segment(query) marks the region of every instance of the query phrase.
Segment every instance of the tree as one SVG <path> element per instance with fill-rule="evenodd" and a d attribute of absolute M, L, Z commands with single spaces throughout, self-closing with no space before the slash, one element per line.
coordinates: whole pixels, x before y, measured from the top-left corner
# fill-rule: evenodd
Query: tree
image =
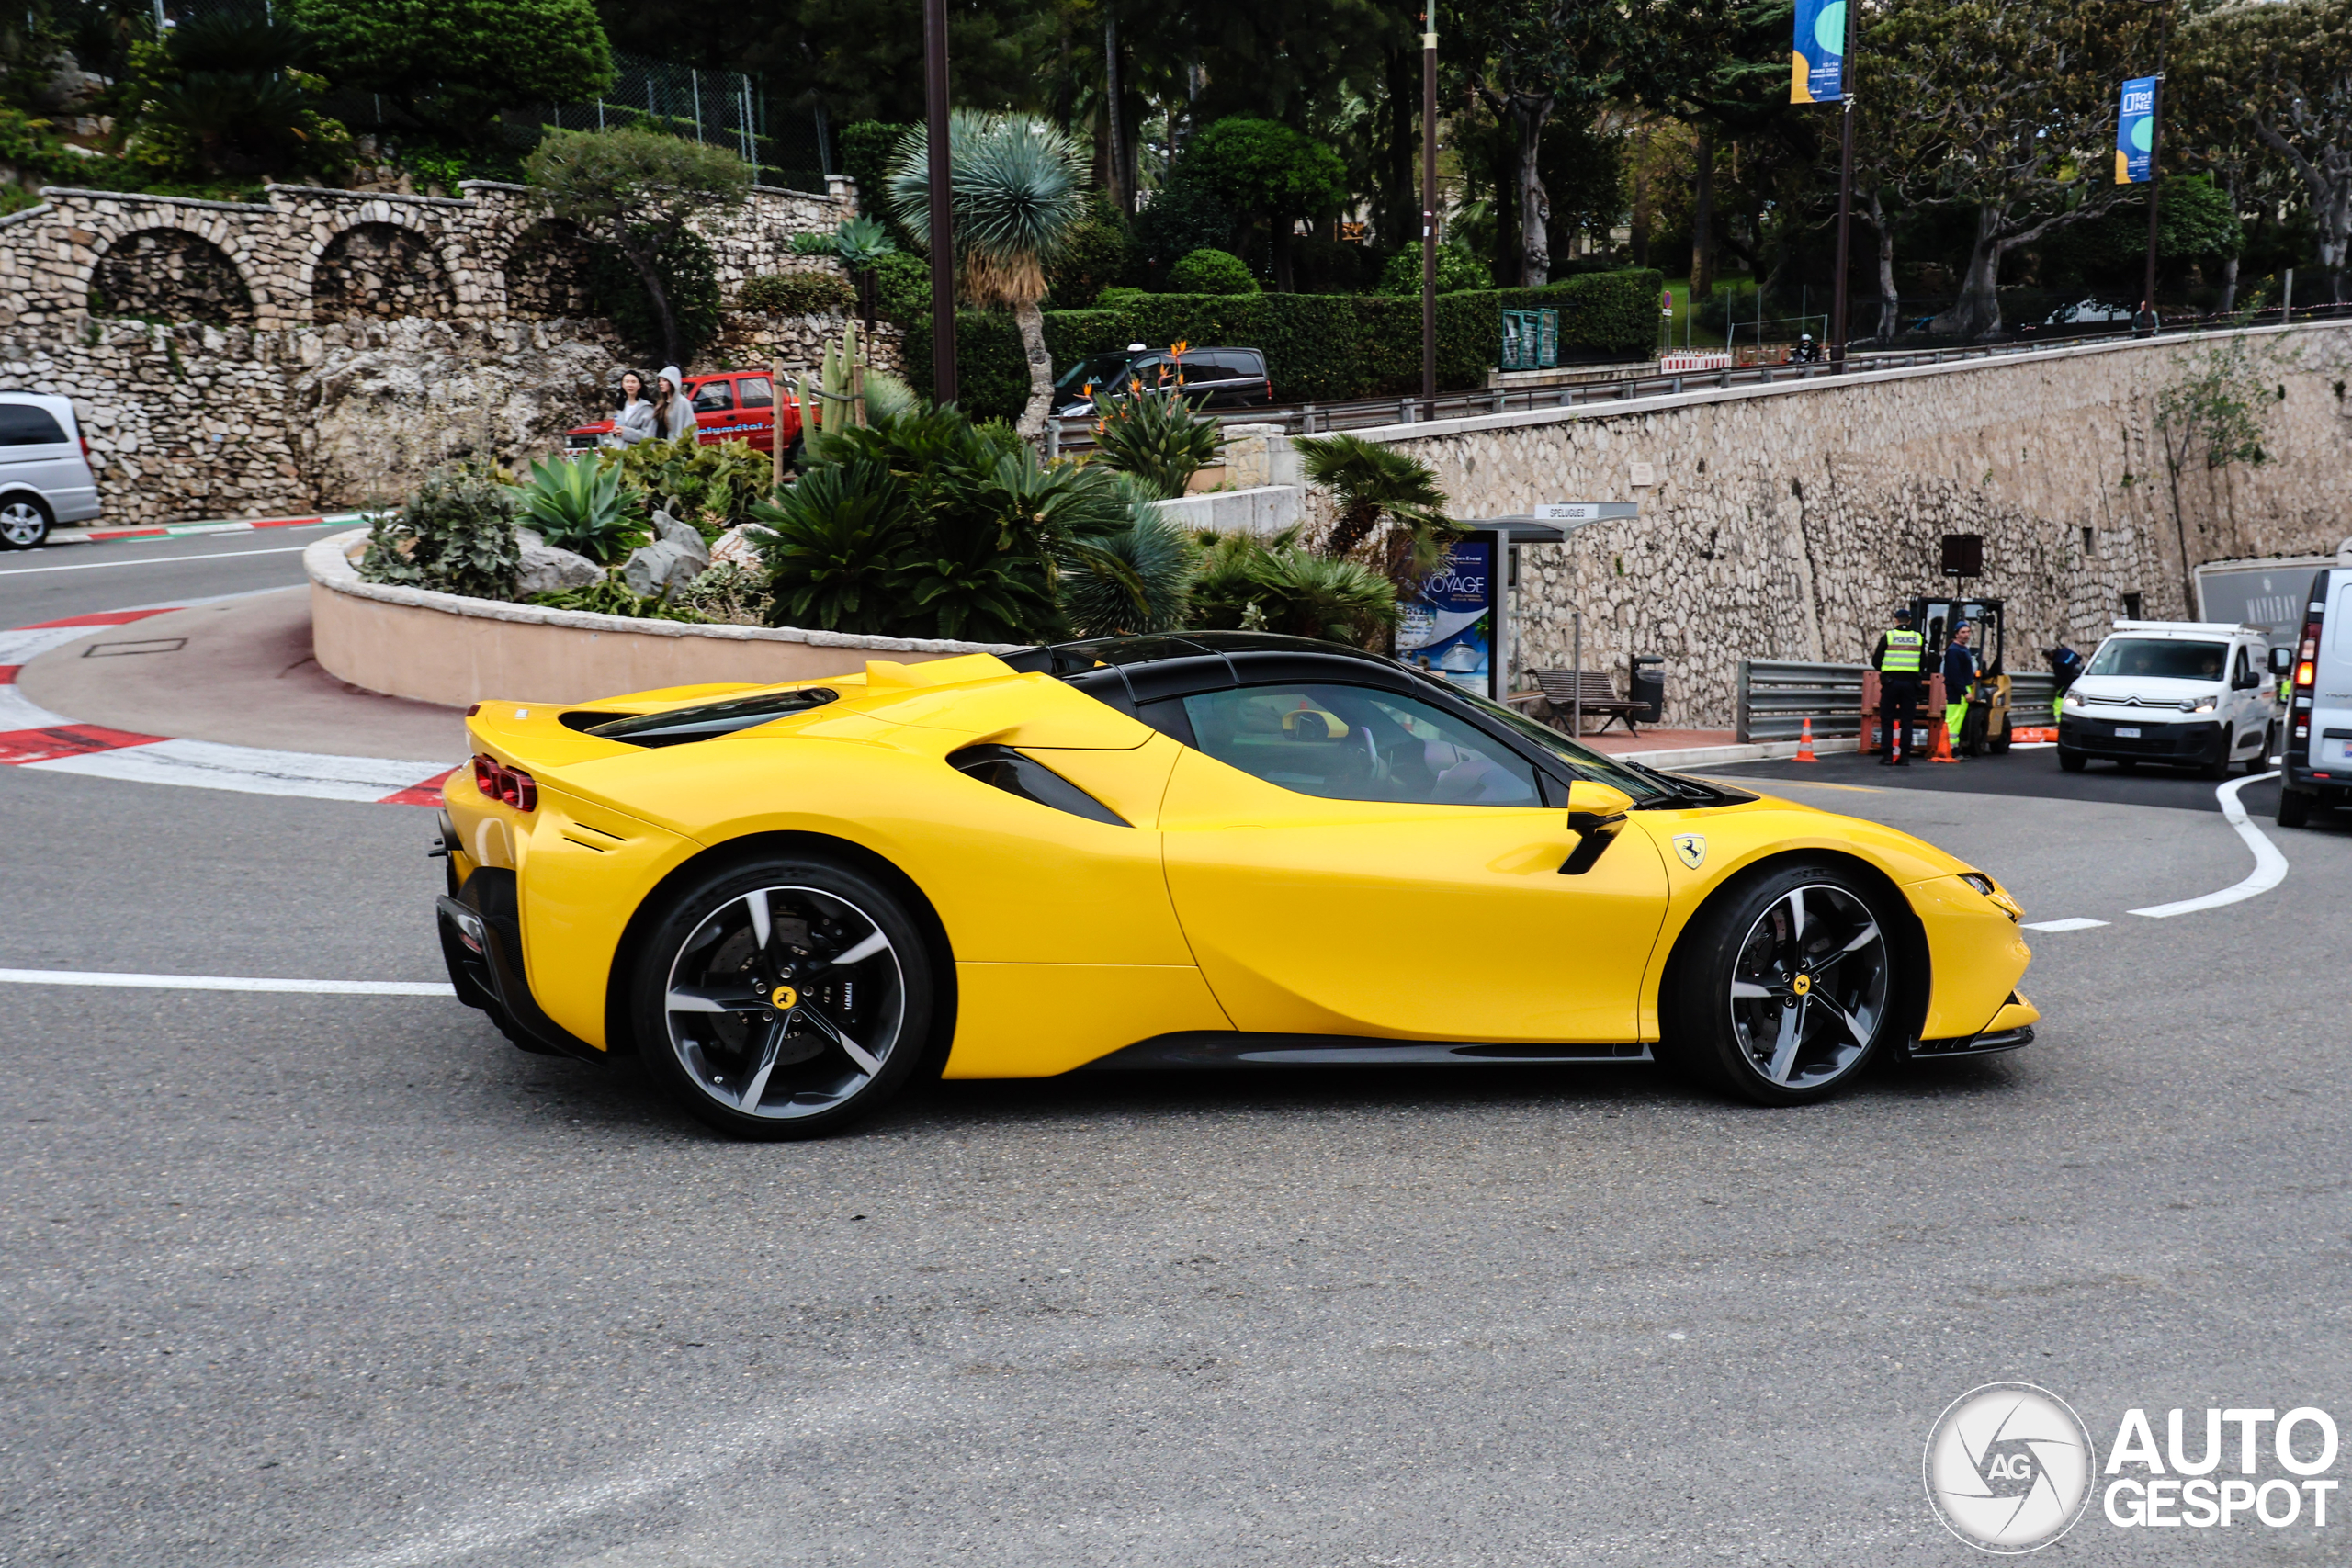
<path fill-rule="evenodd" d="M 526 179 L 557 216 L 573 222 L 584 234 L 612 245 L 638 275 L 653 311 L 665 360 L 677 365 L 686 358 L 685 338 L 662 274 L 662 261 L 696 213 L 717 207 L 741 204 L 749 194 L 750 170 L 733 152 L 631 127 L 596 131 L 551 131 L 526 160 Z"/>
<path fill-rule="evenodd" d="M 1975 225 L 1958 300 L 1933 323 L 1937 332 L 1972 339 L 1999 329 L 1998 278 L 2002 260 L 2013 250 L 2107 210 L 2117 199 L 2111 152 L 2116 85 L 2134 63 L 2154 63 L 2146 35 L 2153 8 L 2125 0 L 2092 0 L 2073 6 L 2057 0 L 1893 0 L 1881 23 L 1869 28 L 1862 58 L 1871 63 L 1861 90 L 1883 95 L 1908 138 L 1929 156 L 1933 198 L 1974 209 Z"/>
<path fill-rule="evenodd" d="M 1230 209 L 1270 225 L 1276 289 L 1292 292 L 1291 241 L 1294 220 L 1318 217 L 1340 206 L 1347 196 L 1345 165 L 1336 152 L 1308 136 L 1273 120 L 1236 117 L 1216 121 L 1195 137 L 1172 177 L 1174 184 L 1203 186 Z"/>
<path fill-rule="evenodd" d="M 1052 395 L 1052 360 L 1045 344 L 1040 303 L 1048 290 L 1047 270 L 1086 212 L 1079 152 L 1066 133 L 1035 118 L 956 109 L 949 125 L 950 202 L 962 290 L 976 302 L 1012 309 L 1028 364 L 1030 393 L 1017 427 L 1030 440 L 1041 436 Z M 930 190 L 927 150 L 922 135 L 910 132 L 900 146 L 891 176 L 891 199 L 903 225 L 911 232 L 926 233 Z"/>
<path fill-rule="evenodd" d="M 2334 299 L 2343 301 L 2347 246 L 2352 246 L 2352 0 L 2285 0 L 2281 3 L 2233 2 L 2193 20 L 2183 31 L 2185 73 L 2209 81 L 2267 149 L 2286 163 L 2302 186 L 2318 233 L 2321 264 L 2329 272 Z"/>
<path fill-rule="evenodd" d="M 472 139 L 481 139 L 500 109 L 520 103 L 569 103 L 596 96 L 615 79 L 609 45 L 590 0 L 291 0 L 292 19 L 312 40 L 320 70 L 336 85 L 383 95 L 427 124 L 445 124 Z"/>
<path fill-rule="evenodd" d="M 1600 104 L 1626 86 L 1627 56 L 1642 34 L 1643 7 L 1614 0 L 1484 0 L 1456 12 L 1464 51 L 1481 63 L 1470 72 L 1473 89 L 1509 133 L 1510 189 L 1498 192 L 1498 205 L 1509 201 L 1519 243 L 1517 273 L 1521 287 L 1540 287 L 1549 282 L 1551 207 L 1538 162 L 1544 130 L 1555 111 L 1566 105 L 1580 121 L 1588 121 Z"/>
<path fill-rule="evenodd" d="M 1385 523 L 1388 532 L 1378 541 L 1381 568 L 1401 592 L 1427 577 L 1459 534 L 1443 512 L 1448 501 L 1433 468 L 1421 460 L 1391 446 L 1343 433 L 1321 438 L 1300 438 L 1296 443 L 1307 483 L 1330 495 L 1338 517 L 1321 552 L 1334 560 L 1350 557 L 1368 544 Z"/>

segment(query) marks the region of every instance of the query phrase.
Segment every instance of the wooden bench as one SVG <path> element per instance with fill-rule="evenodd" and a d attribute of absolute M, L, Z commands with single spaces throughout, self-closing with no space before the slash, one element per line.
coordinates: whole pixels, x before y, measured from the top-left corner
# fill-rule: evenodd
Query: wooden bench
<path fill-rule="evenodd" d="M 1632 702 L 1616 693 L 1607 671 L 1590 670 L 1576 671 L 1555 669 L 1531 671 L 1555 723 L 1571 723 L 1579 706 L 1586 716 L 1599 714 L 1603 719 L 1599 734 L 1606 731 L 1611 722 L 1622 721 L 1629 734 L 1637 733 L 1634 716 L 1645 710 L 1645 705 Z"/>

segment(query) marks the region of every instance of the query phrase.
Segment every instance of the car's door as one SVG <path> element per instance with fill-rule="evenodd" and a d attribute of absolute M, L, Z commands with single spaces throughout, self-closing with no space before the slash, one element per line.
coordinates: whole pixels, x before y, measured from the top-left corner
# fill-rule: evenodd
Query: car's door
<path fill-rule="evenodd" d="M 40 491 L 62 519 L 85 514 L 93 492 L 85 462 L 66 426 L 48 410 L 34 403 L 0 403 L 0 482 L 24 486 Z"/>
<path fill-rule="evenodd" d="M 696 420 L 698 440 L 710 443 L 730 438 L 730 427 L 738 423 L 733 378 L 722 377 L 692 385 L 688 393 Z"/>
<path fill-rule="evenodd" d="M 2317 658 L 2311 714 L 2308 754 L 2311 767 L 2341 777 L 2352 765 L 2352 573 L 2339 570 L 2321 573 L 2317 581 L 2332 602 L 2326 600 L 2322 640 Z"/>
<path fill-rule="evenodd" d="M 1449 1040 L 1619 1042 L 1637 1040 L 1637 990 L 1666 908 L 1667 874 L 1646 837 L 1623 832 L 1588 872 L 1569 876 L 1559 869 L 1578 841 L 1561 808 L 1544 806 L 1534 770 L 1510 750 L 1448 712 L 1403 694 L 1336 682 L 1241 687 L 1182 699 L 1193 741 L 1171 774 L 1160 818 L 1170 889 L 1193 954 L 1227 1012 L 1243 1030 Z"/>

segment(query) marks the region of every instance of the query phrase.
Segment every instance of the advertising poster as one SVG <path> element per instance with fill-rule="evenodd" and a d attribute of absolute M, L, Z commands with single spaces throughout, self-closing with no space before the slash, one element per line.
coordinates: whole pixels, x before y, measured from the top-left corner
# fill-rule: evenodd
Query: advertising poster
<path fill-rule="evenodd" d="M 1847 23 L 1847 0 L 1796 0 L 1792 62 L 1792 103 L 1833 103 L 1843 98 L 1842 77 Z"/>
<path fill-rule="evenodd" d="M 1446 559 L 1404 605 L 1396 637 L 1397 657 L 1482 696 L 1492 696 L 1494 607 L 1493 541 L 1483 538 L 1456 542 Z"/>
<path fill-rule="evenodd" d="M 2155 77 L 2130 79 L 2121 84 L 2115 155 L 2115 184 L 2143 183 L 2150 178 L 2151 157 L 2154 130 Z"/>

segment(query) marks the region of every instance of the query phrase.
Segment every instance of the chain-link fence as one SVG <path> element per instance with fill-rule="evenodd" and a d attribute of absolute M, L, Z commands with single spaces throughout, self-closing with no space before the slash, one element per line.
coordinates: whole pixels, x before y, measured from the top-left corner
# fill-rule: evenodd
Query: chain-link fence
<path fill-rule="evenodd" d="M 837 165 L 824 113 L 789 108 L 772 99 L 761 79 L 741 73 L 709 71 L 615 51 L 616 79 L 600 97 L 572 104 L 514 104 L 499 118 L 500 136 L 515 155 L 535 146 L 547 129 L 595 130 L 618 125 L 637 125 L 736 151 L 762 184 L 822 193 Z M 323 110 L 356 131 L 395 135 L 429 131 L 379 95 L 343 87 L 329 94 Z M 219 17 L 273 16 L 272 0 L 153 0 L 158 36 L 182 23 Z"/>

